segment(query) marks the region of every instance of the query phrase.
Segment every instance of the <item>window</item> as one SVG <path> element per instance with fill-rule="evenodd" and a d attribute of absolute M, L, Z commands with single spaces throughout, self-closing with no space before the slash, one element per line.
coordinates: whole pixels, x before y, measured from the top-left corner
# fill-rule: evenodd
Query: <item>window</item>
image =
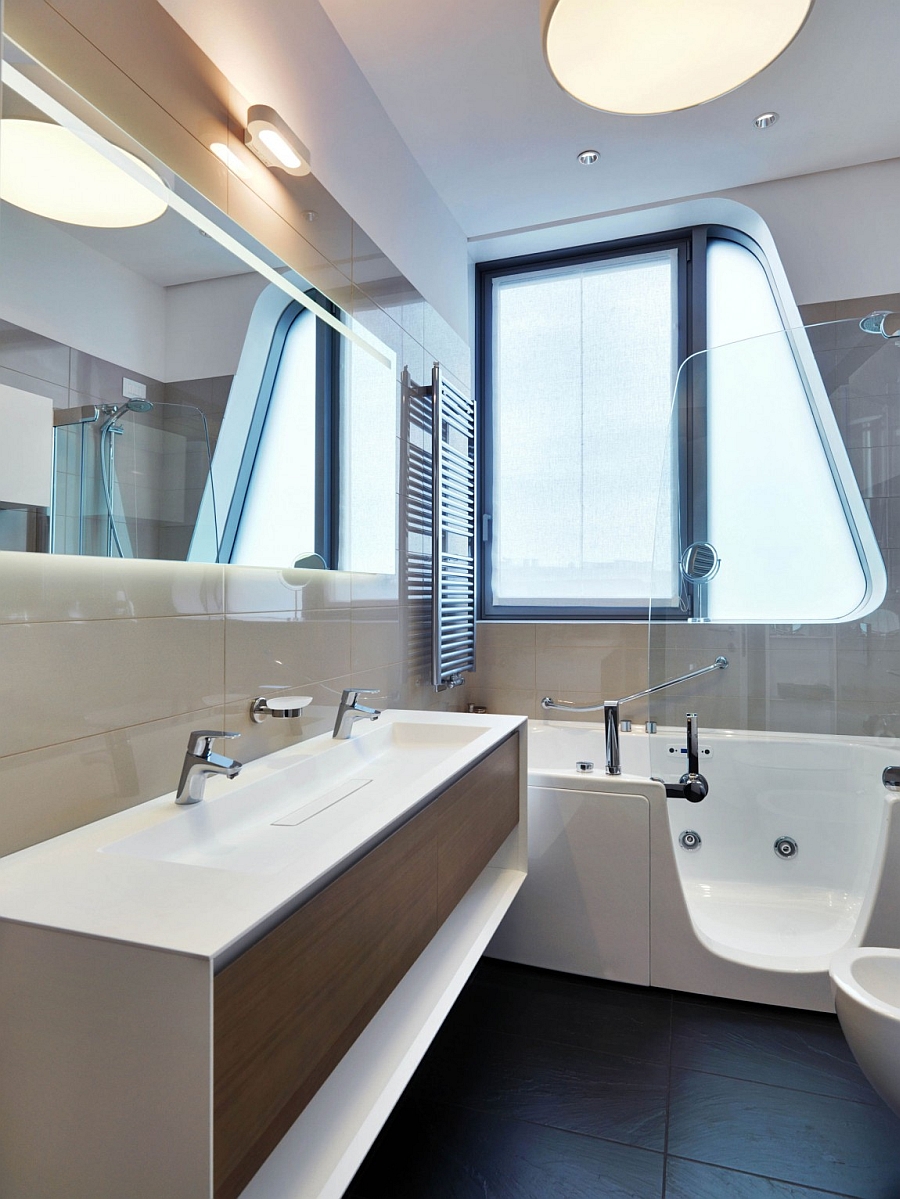
<path fill-rule="evenodd" d="M 279 367 L 273 383 L 230 556 L 232 563 L 275 566 L 293 562 L 304 554 L 316 552 L 316 422 L 318 407 L 316 389 L 316 316 L 307 310 L 300 310 L 294 318 L 286 334 Z M 281 512 L 290 519 L 272 518 Z"/>
<path fill-rule="evenodd" d="M 482 508 L 481 617 L 534 620 L 640 618 L 766 622 L 857 620 L 883 598 L 885 570 L 804 329 L 788 330 L 770 271 L 757 244 L 736 231 L 706 225 L 662 236 L 479 267 L 478 377 L 482 425 Z M 702 582 L 681 569 L 683 553 L 694 543 L 712 544 L 714 571 Z"/>
<path fill-rule="evenodd" d="M 482 312 L 480 358 L 484 420 L 486 539 L 483 575 L 483 615 L 537 619 L 544 617 L 634 616 L 646 611 L 651 593 L 656 608 L 678 606 L 676 486 L 662 496 L 672 541 L 668 556 L 654 551 L 660 479 L 665 471 L 676 477 L 678 448 L 669 438 L 672 398 L 679 365 L 687 350 L 687 275 L 691 239 L 684 235 L 662 242 L 584 253 L 565 259 L 492 264 L 481 275 Z"/>
<path fill-rule="evenodd" d="M 391 575 L 396 573 L 398 460 L 396 371 L 338 332 L 272 284 L 256 300 L 227 403 L 189 559 L 283 568 L 316 555 L 330 568 Z M 342 313 L 342 321 L 367 341 L 371 337 L 352 317 Z M 339 309 L 315 290 L 309 295 L 337 316 Z"/>

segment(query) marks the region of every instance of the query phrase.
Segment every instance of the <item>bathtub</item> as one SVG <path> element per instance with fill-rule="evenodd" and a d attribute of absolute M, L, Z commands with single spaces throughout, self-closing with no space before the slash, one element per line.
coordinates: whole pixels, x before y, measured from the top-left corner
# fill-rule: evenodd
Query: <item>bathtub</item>
<path fill-rule="evenodd" d="M 685 768 L 683 729 L 622 733 L 622 775 L 606 776 L 602 725 L 584 723 L 529 721 L 529 875 L 488 952 L 493 956 L 594 977 L 815 1010 L 833 1011 L 828 965 L 834 952 L 850 944 L 900 945 L 900 799 L 881 785 L 883 767 L 900 763 L 900 742 L 891 739 L 713 731 L 701 732 L 701 770 L 709 782 L 709 796 L 700 804 L 668 798 L 653 774 L 675 781 Z M 595 762 L 594 773 L 578 773 L 577 761 Z M 789 855 L 774 848 L 784 838 Z"/>

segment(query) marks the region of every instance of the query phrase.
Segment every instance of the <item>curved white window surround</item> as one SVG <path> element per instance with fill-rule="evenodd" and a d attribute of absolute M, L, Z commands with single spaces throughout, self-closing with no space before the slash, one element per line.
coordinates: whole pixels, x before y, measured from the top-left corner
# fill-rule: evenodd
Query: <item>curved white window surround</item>
<path fill-rule="evenodd" d="M 504 260 L 482 268 L 483 311 L 490 311 L 493 323 L 482 328 L 481 354 L 488 353 L 491 418 L 485 428 L 488 526 L 483 616 L 504 619 L 578 619 L 578 606 L 590 618 L 616 617 L 645 610 L 651 596 L 654 614 L 678 618 L 678 604 L 667 603 L 663 575 L 676 573 L 680 542 L 673 537 L 681 513 L 681 543 L 710 537 L 723 557 L 718 577 L 700 591 L 683 582 L 680 608 L 686 618 L 749 623 L 813 623 L 858 620 L 878 607 L 886 592 L 886 572 L 820 373 L 770 234 L 756 214 L 728 201 L 712 200 L 671 207 L 694 217 L 741 216 L 744 230 L 706 224 L 709 257 L 697 255 L 708 289 L 707 344 L 715 348 L 703 357 L 704 368 L 681 395 L 694 438 L 680 456 L 681 470 L 672 470 L 679 426 L 645 427 L 640 442 L 645 457 L 667 465 L 649 486 L 659 497 L 652 565 L 644 570 L 643 602 L 611 589 L 598 570 L 579 597 L 532 552 L 523 561 L 513 589 L 507 560 L 517 532 L 541 514 L 531 503 L 510 504 L 504 493 L 531 461 L 519 443 L 529 435 L 529 400 L 536 390 L 543 394 L 547 429 L 532 448 L 541 464 L 543 515 L 552 547 L 557 551 L 570 533 L 572 505 L 557 502 L 581 473 L 594 479 L 615 471 L 608 452 L 595 471 L 583 437 L 570 438 L 563 471 L 549 470 L 552 448 L 560 439 L 568 370 L 557 347 L 541 387 L 540 341 L 549 335 L 557 313 L 535 307 L 517 349 L 507 338 L 516 323 L 501 308 L 516 298 L 516 285 L 552 279 L 567 256 Z M 631 409 L 627 403 L 603 413 L 604 441 L 609 448 Z M 613 252 L 611 245 L 580 246 L 568 255 L 581 261 Z M 623 495 L 635 476 L 626 472 L 616 486 Z M 525 543 L 533 549 L 542 545 L 533 528 Z M 648 232 L 636 227 L 639 214 L 628 216 L 629 232 Z M 596 222 L 622 233 L 621 221 Z M 596 313 L 605 328 L 616 313 Z M 659 230 L 660 241 L 684 235 Z M 572 361 L 584 359 L 584 345 Z"/>
<path fill-rule="evenodd" d="M 880 606 L 887 586 L 884 565 L 804 329 L 786 331 L 764 264 L 752 250 L 731 240 L 710 240 L 707 258 L 707 334 L 710 348 L 705 359 L 707 418 L 707 536 L 721 558 L 721 567 L 708 586 L 708 620 L 750 623 L 854 621 Z"/>
<path fill-rule="evenodd" d="M 287 332 L 243 506 L 231 558 L 232 564 L 283 567 L 316 549 L 316 317 L 305 309 L 298 314 Z"/>
<path fill-rule="evenodd" d="M 324 408 L 336 399 L 322 394 L 320 326 L 315 316 L 272 285 L 262 291 L 254 307 L 218 437 L 189 559 L 283 568 L 317 550 L 317 532 L 330 521 L 338 529 L 336 560 L 327 562 L 330 568 L 394 575 L 396 567 L 397 459 L 398 455 L 395 374 L 346 338 L 338 339 L 340 395 L 328 421 Z M 326 455 L 335 474 L 326 482 L 320 456 Z M 353 330 L 359 322 L 344 317 Z M 335 443 L 335 415 L 340 441 Z"/>

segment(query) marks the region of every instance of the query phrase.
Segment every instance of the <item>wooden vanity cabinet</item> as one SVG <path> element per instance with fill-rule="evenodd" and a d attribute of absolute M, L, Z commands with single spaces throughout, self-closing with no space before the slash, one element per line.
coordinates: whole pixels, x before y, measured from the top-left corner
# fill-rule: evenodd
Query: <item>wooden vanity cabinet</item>
<path fill-rule="evenodd" d="M 213 985 L 214 1189 L 215 1199 L 236 1199 L 518 823 L 520 798 L 518 734 L 513 734 L 393 833 L 215 976 Z"/>

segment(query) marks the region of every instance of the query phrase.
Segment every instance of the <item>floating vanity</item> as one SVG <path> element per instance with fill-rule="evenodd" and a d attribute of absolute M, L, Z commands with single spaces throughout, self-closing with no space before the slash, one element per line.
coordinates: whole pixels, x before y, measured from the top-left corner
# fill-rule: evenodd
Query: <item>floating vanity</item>
<path fill-rule="evenodd" d="M 322 736 L 250 763 L 236 780 L 211 779 L 204 802 L 184 809 L 165 796 L 5 858 L 0 864 L 0 1193 L 22 1199 L 309 1199 L 341 1195 L 520 887 L 526 869 L 524 720 L 514 717 L 390 711 L 345 742 Z"/>

